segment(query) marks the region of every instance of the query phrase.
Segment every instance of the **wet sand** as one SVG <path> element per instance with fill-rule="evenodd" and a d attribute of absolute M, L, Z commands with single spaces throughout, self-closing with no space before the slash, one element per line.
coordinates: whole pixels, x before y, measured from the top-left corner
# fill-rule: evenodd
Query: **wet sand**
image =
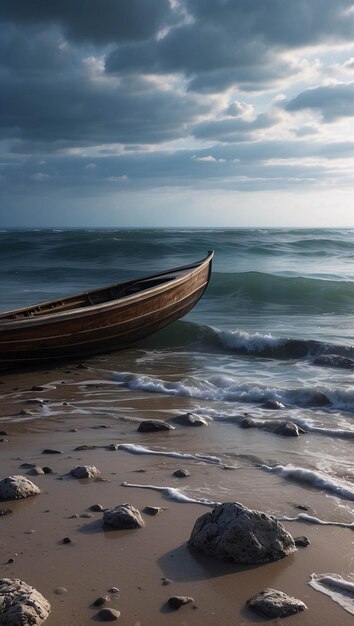
<path fill-rule="evenodd" d="M 266 587 L 273 587 L 301 599 L 308 607 L 307 611 L 283 620 L 266 620 L 270 623 L 309 626 L 349 626 L 354 618 L 329 599 L 308 586 L 311 573 L 335 572 L 346 578 L 354 569 L 353 529 L 312 525 L 302 522 L 284 522 L 292 536 L 307 535 L 312 543 L 306 548 L 299 548 L 295 555 L 271 564 L 242 567 L 223 563 L 190 552 L 185 546 L 196 519 L 210 509 L 199 504 L 185 504 L 166 499 L 164 493 L 124 486 L 123 482 L 184 488 L 197 497 L 239 501 L 251 508 L 296 515 L 295 504 L 307 504 L 319 517 L 328 514 L 328 498 L 308 489 L 305 500 L 303 488 L 279 481 L 276 495 L 274 491 L 274 478 L 246 466 L 230 471 L 214 465 L 168 457 L 131 454 L 124 450 L 108 450 L 109 443 L 129 443 L 193 453 L 199 441 L 204 450 L 203 429 L 177 429 L 171 432 L 144 434 L 136 432 L 141 418 L 152 418 L 155 410 L 164 408 L 166 417 L 170 408 L 169 399 L 156 397 L 147 405 L 144 398 L 125 390 L 119 396 L 108 386 L 105 397 L 108 405 L 121 403 L 120 418 L 110 412 L 95 411 L 92 396 L 84 414 L 71 408 L 82 407 L 83 388 L 72 383 L 97 380 L 97 372 L 69 367 L 51 371 L 1 376 L 1 429 L 7 432 L 7 441 L 1 442 L 1 478 L 13 474 L 27 474 L 20 464 L 29 463 L 52 467 L 55 473 L 28 477 L 43 491 L 40 495 L 20 501 L 1 503 L 1 508 L 12 508 L 12 514 L 0 518 L 2 576 L 21 579 L 37 588 L 50 602 L 52 609 L 46 624 L 50 626 L 83 626 L 96 621 L 97 610 L 91 603 L 113 586 L 119 588 L 119 594 L 112 594 L 109 606 L 121 610 L 121 624 L 156 626 L 164 624 L 187 626 L 221 624 L 225 626 L 256 624 L 265 621 L 245 609 L 245 600 Z M 91 513 L 90 506 L 98 503 L 105 507 L 128 502 L 142 510 L 147 505 L 166 507 L 156 518 L 143 514 L 146 525 L 143 529 L 125 531 L 107 531 L 102 528 L 102 513 Z M 75 465 L 95 465 L 101 472 L 101 480 L 76 480 L 67 475 Z M 169 610 L 165 604 L 171 595 L 191 595 L 195 601 L 177 611 Z M 171 473 L 181 467 L 188 469 L 192 475 L 185 479 L 174 478 Z M 63 454 L 43 455 L 44 448 L 62 449 Z M 86 444 L 100 446 L 91 450 L 75 451 L 75 447 Z M 342 520 L 352 522 L 344 506 Z M 43 391 L 33 391 L 32 386 L 48 385 Z M 41 404 L 28 402 L 35 399 L 50 400 Z M 71 544 L 62 544 L 63 537 L 70 537 Z M 68 590 L 62 594 L 56 593 L 62 586 Z M 22 411 L 32 411 L 34 415 L 18 414 Z M 163 578 L 171 579 L 170 585 L 163 584 Z"/>

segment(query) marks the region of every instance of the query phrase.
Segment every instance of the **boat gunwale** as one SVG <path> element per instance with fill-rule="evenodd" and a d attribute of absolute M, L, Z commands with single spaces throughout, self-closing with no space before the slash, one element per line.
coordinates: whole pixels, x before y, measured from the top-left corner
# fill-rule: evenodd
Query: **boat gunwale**
<path fill-rule="evenodd" d="M 141 291 L 97 304 L 81 306 L 65 311 L 55 311 L 35 317 L 27 317 L 19 319 L 0 319 L 0 331 L 19 329 L 24 327 L 35 326 L 73 319 L 79 317 L 83 318 L 93 313 L 99 313 L 107 311 L 113 308 L 118 309 L 126 305 L 133 304 L 138 301 L 143 301 L 155 294 L 165 293 L 189 280 L 191 276 L 197 273 L 206 266 L 210 264 L 214 255 L 214 251 L 209 251 L 207 256 L 202 260 L 189 265 L 172 268 L 163 272 L 147 275 L 140 278 L 104 286 L 88 291 L 78 292 L 66 297 L 31 305 L 26 307 L 3 312 L 0 315 L 13 314 L 22 312 L 37 306 L 42 306 L 60 301 L 70 300 L 72 298 L 83 296 L 87 296 L 102 291 L 151 279 L 165 276 L 171 273 L 186 270 L 182 276 L 173 278 L 169 281 L 160 285 L 156 285 Z"/>

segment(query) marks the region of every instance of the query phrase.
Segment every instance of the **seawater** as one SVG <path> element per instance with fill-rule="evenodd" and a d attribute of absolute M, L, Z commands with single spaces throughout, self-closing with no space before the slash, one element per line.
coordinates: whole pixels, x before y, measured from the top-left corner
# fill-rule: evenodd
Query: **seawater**
<path fill-rule="evenodd" d="M 195 432 L 166 439 L 151 451 L 175 455 L 182 460 L 188 456 L 220 459 L 221 464 L 252 468 L 267 481 L 269 492 L 287 487 L 291 498 L 291 485 L 296 484 L 306 501 L 323 499 L 322 518 L 328 507 L 332 521 L 351 523 L 353 519 L 354 481 L 353 441 L 354 435 L 354 230 L 288 229 L 102 229 L 58 230 L 0 231 L 0 309 L 6 310 L 182 265 L 203 258 L 209 249 L 215 251 L 212 277 L 207 291 L 197 305 L 185 318 L 127 350 L 89 359 L 86 363 L 94 374 L 96 386 L 85 382 L 85 370 L 81 374 L 81 382 L 75 384 L 82 394 L 71 411 L 136 419 L 142 416 L 170 419 L 183 411 L 195 412 L 209 418 L 209 426 Z M 297 438 L 286 438 L 272 432 L 283 421 L 294 421 L 306 432 Z M 231 477 L 220 481 L 221 494 L 203 489 L 207 500 L 234 499 Z M 37 414 L 48 420 L 56 409 L 39 405 Z M 245 416 L 252 417 L 254 428 L 245 430 L 241 427 Z M 133 446 L 143 443 L 137 440 L 128 444 Z M 140 415 L 134 413 L 140 401 Z M 275 401 L 285 407 L 276 410 Z"/>

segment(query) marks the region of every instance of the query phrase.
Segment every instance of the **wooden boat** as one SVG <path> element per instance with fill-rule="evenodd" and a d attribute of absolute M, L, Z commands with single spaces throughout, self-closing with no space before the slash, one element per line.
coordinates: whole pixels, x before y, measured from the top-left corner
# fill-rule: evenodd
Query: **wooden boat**
<path fill-rule="evenodd" d="M 0 369 L 20 368 L 65 359 L 80 358 L 91 355 L 109 352 L 126 347 L 162 328 L 185 315 L 197 302 L 207 287 L 210 278 L 213 252 L 209 252 L 207 257 L 198 262 L 134 280 L 127 281 L 27 307 L 0 313 Z"/>

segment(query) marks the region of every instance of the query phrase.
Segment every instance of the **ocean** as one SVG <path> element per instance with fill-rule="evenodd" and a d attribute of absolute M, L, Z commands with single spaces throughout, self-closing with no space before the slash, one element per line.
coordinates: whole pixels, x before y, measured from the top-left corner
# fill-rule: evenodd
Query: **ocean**
<path fill-rule="evenodd" d="M 193 310 L 184 318 L 129 349 L 87 359 L 78 379 L 67 376 L 65 389 L 71 400 L 64 409 L 54 403 L 40 405 L 28 415 L 13 414 L 13 421 L 36 419 L 49 420 L 62 409 L 68 414 L 95 414 L 101 421 L 105 414 L 126 422 L 146 418 L 173 419 L 184 411 L 205 417 L 208 427 L 176 430 L 176 436 L 152 444 L 129 433 L 121 438 L 127 453 L 158 455 L 159 459 L 175 453 L 181 460 L 203 460 L 208 468 L 214 463 L 239 470 L 219 473 L 211 480 L 207 471 L 201 484 L 192 483 L 169 496 L 204 503 L 237 499 L 279 515 L 322 523 L 354 525 L 354 449 L 354 229 L 202 229 L 103 229 L 1 230 L 0 235 L 0 307 L 3 311 L 203 259 L 209 249 L 216 251 L 209 288 Z M 298 437 L 280 435 L 279 428 L 285 422 L 294 422 L 301 431 Z M 57 384 L 55 368 L 47 374 L 49 386 Z M 240 470 L 248 479 L 241 482 Z"/>

